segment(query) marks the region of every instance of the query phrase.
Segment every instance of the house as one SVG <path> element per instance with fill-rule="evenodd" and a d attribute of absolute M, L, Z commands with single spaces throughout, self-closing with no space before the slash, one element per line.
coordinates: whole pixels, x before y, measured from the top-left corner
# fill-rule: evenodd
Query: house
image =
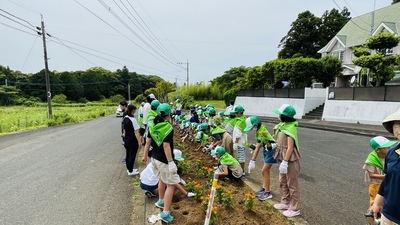
<path fill-rule="evenodd" d="M 350 86 L 350 80 L 357 80 L 365 84 L 366 82 L 366 76 L 360 76 L 362 69 L 351 62 L 355 57 L 352 52 L 353 48 L 363 46 L 370 36 L 376 35 L 383 32 L 393 33 L 397 36 L 400 34 L 400 3 L 397 3 L 351 19 L 336 35 L 336 36 L 329 41 L 328 44 L 318 51 L 323 57 L 329 55 L 338 57 L 342 61 L 343 69 L 342 76 L 335 77 L 335 87 L 341 87 Z M 396 55 L 400 54 L 400 46 L 398 45 L 397 47 L 387 50 L 387 55 Z"/>

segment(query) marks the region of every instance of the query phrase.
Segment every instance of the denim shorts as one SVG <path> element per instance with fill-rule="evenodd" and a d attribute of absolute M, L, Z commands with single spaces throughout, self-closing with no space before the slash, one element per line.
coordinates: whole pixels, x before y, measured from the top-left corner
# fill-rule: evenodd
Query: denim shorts
<path fill-rule="evenodd" d="M 140 183 L 141 190 L 142 189 L 146 191 L 153 191 L 158 188 L 158 184 L 153 186 L 147 185 L 141 182 Z"/>
<path fill-rule="evenodd" d="M 264 163 L 267 164 L 277 164 L 277 160 L 273 158 L 273 154 L 275 153 L 276 148 L 274 148 L 270 150 L 269 150 L 264 147 L 262 149 L 264 159 Z"/>

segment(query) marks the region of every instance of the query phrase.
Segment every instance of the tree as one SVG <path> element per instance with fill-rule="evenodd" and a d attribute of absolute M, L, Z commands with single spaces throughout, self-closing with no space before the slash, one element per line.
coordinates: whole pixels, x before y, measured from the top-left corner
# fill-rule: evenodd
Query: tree
<path fill-rule="evenodd" d="M 315 58 L 319 57 L 317 52 L 320 48 L 319 44 L 321 39 L 321 33 L 319 32 L 319 28 L 323 21 L 308 10 L 304 12 L 299 14 L 297 19 L 291 24 L 291 28 L 286 36 L 282 38 L 278 47 L 283 47 L 278 54 L 278 58 L 285 59 L 295 57 L 311 57 Z"/>
<path fill-rule="evenodd" d="M 237 78 L 241 77 L 245 77 L 245 76 L 247 72 L 250 68 L 249 67 L 241 66 L 239 67 L 234 67 L 230 68 L 230 70 L 225 71 L 223 75 L 216 78 L 211 81 L 211 84 L 220 87 L 223 92 L 229 89 L 238 83 Z"/>
<path fill-rule="evenodd" d="M 380 86 L 380 84 L 385 82 L 391 79 L 394 75 L 394 64 L 396 64 L 396 57 L 386 55 L 387 50 L 396 47 L 400 41 L 400 37 L 396 37 L 394 34 L 386 33 L 380 33 L 380 34 L 370 37 L 365 44 L 367 48 L 373 50 L 377 53 L 369 56 L 365 50 L 359 48 L 355 49 L 354 54 L 358 57 L 353 60 L 353 63 L 358 66 L 370 69 L 371 73 L 370 76 L 376 80 L 376 86 Z"/>
<path fill-rule="evenodd" d="M 351 18 L 350 13 L 346 7 L 345 6 L 341 12 L 340 12 L 336 9 L 335 8 L 330 11 L 331 12 L 325 11 L 321 18 L 322 19 L 322 23 L 320 28 L 319 29 L 320 34 L 321 32 L 320 48 L 321 48 L 327 44 L 344 26 Z"/>
<path fill-rule="evenodd" d="M 321 18 L 317 17 L 309 11 L 304 12 L 299 14 L 297 19 L 291 24 L 291 28 L 286 36 L 282 38 L 278 47 L 282 47 L 278 54 L 278 58 L 285 59 L 289 58 L 302 57 L 321 58 L 317 52 L 317 51 L 327 44 L 337 33 L 350 19 L 350 13 L 346 7 L 340 13 L 337 9 L 333 9 L 329 12 L 325 11 Z"/>
<path fill-rule="evenodd" d="M 400 0 L 393 0 L 392 4 L 394 4 L 400 2 Z"/>

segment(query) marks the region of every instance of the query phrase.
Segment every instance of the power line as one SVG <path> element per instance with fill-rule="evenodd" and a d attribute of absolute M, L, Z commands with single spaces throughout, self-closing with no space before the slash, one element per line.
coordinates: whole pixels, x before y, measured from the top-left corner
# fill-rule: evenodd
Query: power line
<path fill-rule="evenodd" d="M 148 47 L 161 57 L 168 61 L 170 63 L 174 65 L 175 65 L 175 63 L 169 59 L 162 55 L 156 50 L 151 46 L 127 24 L 123 21 L 121 17 L 112 10 L 110 6 L 109 6 L 101 0 L 98 0 L 114 17 L 118 20 L 130 31 L 138 38 Z"/>
<path fill-rule="evenodd" d="M 350 9 L 350 11 L 351 9 L 358 18 L 357 12 L 356 14 L 355 10 L 352 9 L 352 8 L 346 0 L 344 0 L 344 1 Z M 369 26 L 369 24 L 362 19 L 360 17 L 360 20 Z"/>
<path fill-rule="evenodd" d="M 72 50 L 76 50 L 72 52 L 75 52 L 77 55 L 76 51 L 78 51 L 92 56 L 95 57 L 111 62 L 116 64 L 125 66 L 125 64 L 112 60 L 109 59 L 89 52 L 85 51 L 69 46 L 64 43 L 61 43 L 61 42 L 59 38 L 56 38 L 59 42 L 53 41 L 51 42 L 65 46 Z M 171 77 L 163 75 L 156 75 L 158 76 L 166 78 L 170 78 L 172 79 L 174 77 Z M 145 72 L 152 73 L 154 73 L 153 72 L 141 69 L 139 69 Z M 134 69 L 138 69 L 137 67 L 127 65 L 130 67 Z M 86 47 L 76 44 L 77 45 L 82 47 L 84 48 Z M 161 72 L 168 73 L 170 72 L 161 71 Z M 112 56 L 112 57 L 120 59 L 120 58 Z M 93 51 L 95 51 L 95 50 L 88 48 L 89 49 Z M 101 54 L 105 54 L 108 55 L 110 54 L 103 53 Z M 100 53 L 102 52 L 97 51 L 96 52 Z M 84 57 L 80 55 L 80 56 L 84 58 Z M 153 69 L 155 68 L 151 68 L 149 69 Z M 52 37 L 54 38 L 56 37 Z M 66 42 L 68 42 L 67 40 Z"/>
<path fill-rule="evenodd" d="M 150 15 L 141 4 L 139 1 L 140 0 L 137 0 L 138 4 L 140 5 L 143 10 L 148 16 L 155 25 L 160 31 L 161 33 L 161 35 L 162 33 L 165 38 L 166 36 L 157 24 L 152 18 Z M 185 56 L 172 42 L 167 39 L 167 40 L 180 54 L 186 58 L 189 58 Z M 129 4 L 130 4 L 129 1 L 130 0 L 127 0 Z"/>
<path fill-rule="evenodd" d="M 106 24 L 114 30 L 123 36 L 138 47 L 148 53 L 162 62 L 169 66 L 171 66 L 153 54 L 148 51 L 138 44 L 132 40 L 124 34 L 118 30 L 106 21 L 99 16 L 97 15 L 89 9 L 76 0 L 73 0 L 77 3 L 82 7 Z"/>
<path fill-rule="evenodd" d="M 174 57 L 162 43 L 147 25 L 140 15 L 135 9 L 129 1 L 130 0 L 127 0 L 127 2 L 135 13 L 139 18 L 148 30 L 153 36 L 157 41 L 161 47 L 163 49 L 173 58 L 174 58 L 175 61 L 180 61 L 175 57 Z M 143 28 L 146 32 L 147 33 L 146 29 Z M 123 4 L 121 0 L 119 1 Z M 128 10 L 127 8 L 128 12 L 131 12 Z M 139 24 L 143 27 L 140 23 Z"/>
<path fill-rule="evenodd" d="M 353 21 L 353 17 L 351 20 L 350 18 L 350 22 L 351 22 L 355 25 L 362 30 L 369 32 L 371 31 L 365 29 L 361 27 Z M 341 11 L 342 11 L 341 7 L 337 4 L 335 0 L 332 0 L 340 10 Z"/>
<path fill-rule="evenodd" d="M 2 14 L 0 14 L 0 16 L 5 17 L 5 18 L 10 20 L 18 24 L 31 30 L 35 32 L 38 32 L 36 30 L 24 24 L 22 24 L 22 23 L 11 18 Z"/>
<path fill-rule="evenodd" d="M 0 22 L 0 24 L 4 25 L 5 26 L 9 27 L 16 30 L 26 33 L 30 35 L 37 36 L 37 34 L 33 34 L 18 28 L 12 26 L 7 24 L 3 23 Z"/>
<path fill-rule="evenodd" d="M 22 71 L 28 59 L 35 44 L 38 38 L 37 39 L 38 35 L 35 39 L 35 40 L 31 47 L 25 60 L 21 69 Z"/>
<path fill-rule="evenodd" d="M 37 29 L 38 30 L 40 30 L 40 27 L 32 25 L 31 23 L 25 20 L 10 13 L 4 10 L 0 9 L 0 11 L 2 11 L 8 14 L 9 15 L 21 20 L 27 23 L 31 26 Z"/>

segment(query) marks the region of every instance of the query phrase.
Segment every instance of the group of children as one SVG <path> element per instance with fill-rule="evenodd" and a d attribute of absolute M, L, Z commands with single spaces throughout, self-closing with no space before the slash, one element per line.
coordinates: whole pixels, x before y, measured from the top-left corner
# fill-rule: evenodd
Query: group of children
<path fill-rule="evenodd" d="M 280 203 L 274 205 L 275 208 L 285 210 L 283 213 L 286 217 L 292 217 L 300 215 L 299 203 L 298 179 L 300 172 L 300 168 L 299 159 L 301 158 L 298 146 L 297 127 L 296 119 L 294 119 L 296 112 L 293 106 L 285 104 L 279 109 L 273 111 L 280 116 L 281 123 L 276 125 L 272 134 L 267 129 L 261 122 L 257 116 L 252 116 L 248 117 L 244 116 L 244 107 L 240 105 L 235 105 L 231 104 L 225 111 L 222 111 L 217 114 L 215 109 L 212 105 L 200 106 L 190 106 L 191 110 L 190 115 L 175 116 L 174 123 L 180 126 L 181 140 L 183 142 L 187 140 L 198 144 L 194 151 L 201 150 L 210 154 L 218 160 L 218 170 L 216 171 L 222 179 L 228 178 L 231 180 L 237 180 L 246 175 L 245 168 L 246 158 L 245 149 L 251 146 L 247 139 L 248 132 L 254 130 L 257 143 L 252 149 L 254 150 L 248 166 L 248 172 L 255 168 L 255 163 L 259 152 L 262 151 L 264 164 L 261 172 L 263 176 L 263 185 L 261 189 L 255 193 L 258 199 L 263 200 L 272 198 L 272 193 L 270 187 L 270 169 L 274 163 L 279 165 L 280 175 L 279 175 L 282 198 Z M 199 123 L 192 121 L 195 116 L 199 118 Z"/>
<path fill-rule="evenodd" d="M 270 170 L 273 164 L 279 164 L 279 177 L 281 198 L 280 203 L 274 205 L 275 209 L 285 210 L 282 215 L 289 217 L 300 216 L 298 179 L 300 174 L 300 157 L 297 129 L 298 124 L 295 118 L 296 110 L 290 105 L 285 104 L 273 111 L 279 115 L 280 123 L 275 126 L 271 134 L 257 116 L 244 116 L 245 109 L 240 105 L 235 105 L 231 102 L 227 109 L 217 114 L 215 108 L 209 104 L 204 107 L 197 105 L 190 105 L 190 114 L 183 115 L 181 112 L 182 106 L 179 99 L 175 103 L 175 113 L 170 119 L 173 126 L 178 127 L 182 142 L 189 141 L 198 144 L 194 150 L 206 152 L 219 161 L 216 171 L 221 178 L 225 177 L 233 180 L 238 180 L 245 175 L 245 166 L 246 158 L 245 149 L 251 145 L 247 140 L 247 133 L 254 130 L 257 144 L 252 146 L 253 153 L 248 165 L 248 173 L 255 168 L 256 158 L 261 150 L 264 162 L 261 172 L 263 177 L 262 188 L 255 193 L 258 199 L 263 200 L 272 198 L 272 193 L 270 187 Z M 368 213 L 376 206 L 375 198 L 382 190 L 381 184 L 385 177 L 385 157 L 390 147 L 397 143 L 380 136 L 369 139 L 372 150 L 367 157 L 363 167 L 365 171 L 365 180 L 369 185 L 370 206 Z M 159 188 L 160 178 L 155 175 L 153 171 L 154 166 L 146 161 L 148 163 L 146 167 L 140 174 L 140 186 L 148 197 L 156 197 L 155 189 Z M 138 125 L 142 127 L 152 123 L 159 110 L 160 103 L 155 98 L 149 100 L 146 107 L 142 102 L 139 112 Z M 195 197 L 194 193 L 185 191 L 181 184 L 186 185 L 185 181 L 181 179 L 180 183 L 174 185 L 180 192 L 188 197 Z M 175 162 L 183 160 L 181 151 L 173 148 L 173 157 Z M 374 224 L 373 213 L 366 214 L 369 224 Z M 145 130 L 140 130 L 141 139 L 138 143 L 144 143 L 144 134 Z M 392 127 L 391 132 L 395 133 Z M 383 205 L 380 200 L 379 205 Z M 146 119 L 143 118 L 146 113 Z"/>

